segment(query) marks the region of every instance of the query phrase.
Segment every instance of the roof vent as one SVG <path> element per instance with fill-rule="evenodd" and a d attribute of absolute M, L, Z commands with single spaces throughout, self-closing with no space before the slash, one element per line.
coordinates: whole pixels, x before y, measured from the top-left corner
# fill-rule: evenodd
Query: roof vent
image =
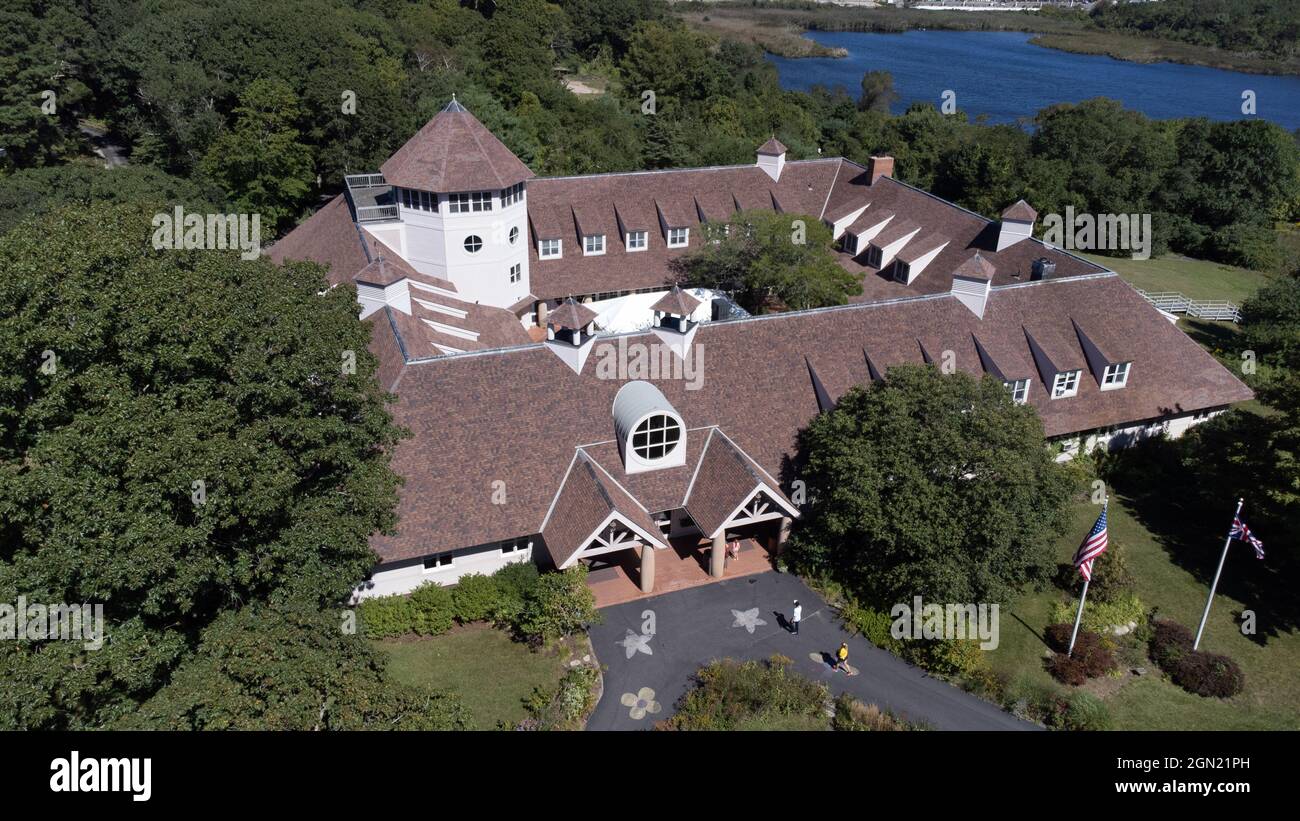
<path fill-rule="evenodd" d="M 757 165 L 774 180 L 778 180 L 784 167 L 787 149 L 774 135 L 757 150 Z"/>
<path fill-rule="evenodd" d="M 1031 271 L 1031 280 L 1036 281 L 1050 278 L 1054 275 L 1056 267 L 1055 263 L 1045 257 L 1041 257 L 1033 261 Z"/>
<path fill-rule="evenodd" d="M 995 250 L 1000 251 L 1032 236 L 1033 226 L 1038 213 L 1022 199 L 1003 211 Z"/>
<path fill-rule="evenodd" d="M 586 359 L 592 348 L 591 343 L 594 338 L 593 322 L 598 314 L 586 305 L 578 304 L 570 296 L 566 301 L 546 316 L 547 346 L 577 373 L 581 373 Z"/>

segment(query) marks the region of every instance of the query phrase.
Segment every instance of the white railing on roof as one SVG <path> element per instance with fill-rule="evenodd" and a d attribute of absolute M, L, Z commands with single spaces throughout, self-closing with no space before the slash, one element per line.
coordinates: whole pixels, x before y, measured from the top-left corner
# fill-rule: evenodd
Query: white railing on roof
<path fill-rule="evenodd" d="M 398 207 L 395 205 L 378 205 L 374 206 L 360 206 L 356 208 L 357 222 L 369 222 L 396 219 L 398 218 Z"/>
<path fill-rule="evenodd" d="M 1234 303 L 1224 300 L 1197 301 L 1179 292 L 1148 292 L 1141 289 L 1135 290 L 1157 309 L 1171 313 L 1183 313 L 1191 317 L 1239 323 L 1241 319 L 1240 308 Z"/>
<path fill-rule="evenodd" d="M 388 185 L 382 173 L 375 173 L 371 174 L 345 175 L 345 184 L 350 188 L 382 187 Z"/>

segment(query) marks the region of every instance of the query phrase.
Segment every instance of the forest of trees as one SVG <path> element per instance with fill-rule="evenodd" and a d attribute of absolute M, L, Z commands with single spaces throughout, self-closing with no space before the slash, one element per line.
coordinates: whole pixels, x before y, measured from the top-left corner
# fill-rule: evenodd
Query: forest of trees
<path fill-rule="evenodd" d="M 166 0 L 107 0 L 95 3 L 93 18 L 75 0 L 21 0 L 0 11 L 0 34 L 9 80 L 0 80 L 1 201 L 33 212 L 98 191 L 120 198 L 110 187 L 83 183 L 64 190 L 51 168 L 86 153 L 78 118 L 100 122 L 130 153 L 130 163 L 159 173 L 130 180 L 130 188 L 264 213 L 263 223 L 281 234 L 341 186 L 343 174 L 371 171 L 455 94 L 540 175 L 753 162 L 753 148 L 775 132 L 795 157 L 896 155 L 900 178 L 990 216 L 1022 196 L 1042 212 L 1153 213 L 1156 253 L 1168 250 L 1264 269 L 1287 265 L 1272 233 L 1275 222 L 1300 216 L 1300 157 L 1295 136 L 1263 120 L 1212 122 L 1200 119 L 1155 121 L 1103 99 L 1043 109 L 1028 127 L 985 125 L 920 104 L 897 116 L 842 91 L 785 92 L 757 47 L 697 33 L 672 20 L 662 0 L 510 0 L 474 4 L 443 0 Z M 566 91 L 556 67 L 593 66 L 613 81 L 610 95 L 578 96 Z M 874 76 L 875 97 L 889 99 L 888 77 Z M 44 91 L 54 92 L 54 114 L 43 112 Z"/>
<path fill-rule="evenodd" d="M 1290 0 L 1168 0 L 1134 3 L 1106 0 L 1090 12 L 1091 21 L 1101 28 L 1174 40 L 1239 52 L 1257 53 L 1277 57 L 1295 55 L 1300 49 L 1300 5 Z"/>

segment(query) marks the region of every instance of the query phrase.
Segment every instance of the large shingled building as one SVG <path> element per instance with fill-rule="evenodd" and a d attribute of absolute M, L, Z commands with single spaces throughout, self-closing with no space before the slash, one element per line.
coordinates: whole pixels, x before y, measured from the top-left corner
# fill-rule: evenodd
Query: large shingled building
<path fill-rule="evenodd" d="M 925 362 L 1002 381 L 1016 401 L 1033 405 L 1064 456 L 1098 446 L 1115 446 L 1162 431 L 1173 435 L 1251 395 L 1247 388 L 1111 271 L 1031 238 L 1037 212 L 1020 200 L 993 222 L 894 179 L 892 158 L 874 156 L 866 167 L 840 158 L 790 162 L 775 137 L 758 149 L 754 165 L 539 179 L 455 100 L 373 174 L 348 177 L 348 189 L 270 249 L 274 260 L 308 259 L 326 264 L 331 285 L 354 282 L 397 420 L 413 432 L 394 453 L 394 467 L 404 478 L 396 534 L 372 539 L 381 561 L 359 595 L 403 593 L 427 581 L 450 583 L 466 572 L 490 572 L 508 561 L 533 560 L 545 567 L 621 567 L 644 591 L 654 588 L 655 554 L 695 556 L 715 577 L 725 573 L 724 545 L 740 538 L 776 551 L 798 513 L 791 469 L 799 430 L 853 386 L 881 379 L 893 365 Z M 714 321 L 700 321 L 699 299 L 675 287 L 671 260 L 708 241 L 707 230 L 753 208 L 819 219 L 832 228 L 842 266 L 862 277 L 863 294 L 849 306 L 749 317 L 714 311 Z M 589 302 L 628 294 L 661 292 L 638 331 L 604 333 Z"/>

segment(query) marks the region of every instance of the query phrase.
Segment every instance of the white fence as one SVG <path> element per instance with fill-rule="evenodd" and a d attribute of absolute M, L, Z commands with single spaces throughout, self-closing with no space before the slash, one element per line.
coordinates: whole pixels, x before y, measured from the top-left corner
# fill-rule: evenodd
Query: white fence
<path fill-rule="evenodd" d="M 1183 313 L 1191 317 L 1239 323 L 1241 319 L 1239 306 L 1226 300 L 1202 301 L 1194 300 L 1179 292 L 1148 292 L 1141 289 L 1135 290 L 1155 307 L 1161 310 L 1172 313 Z"/>

